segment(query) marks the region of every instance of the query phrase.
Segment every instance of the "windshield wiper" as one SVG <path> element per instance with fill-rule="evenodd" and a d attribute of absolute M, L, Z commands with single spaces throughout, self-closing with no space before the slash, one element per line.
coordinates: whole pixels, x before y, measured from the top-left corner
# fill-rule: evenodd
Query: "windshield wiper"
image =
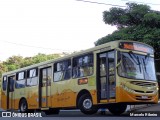
<path fill-rule="evenodd" d="M 141 69 L 140 64 L 141 64 L 138 56 L 134 56 L 136 55 L 131 51 L 129 51 L 129 55 L 136 64 L 137 66 L 138 64 L 140 72 L 141 74 Z M 132 57 L 132 55 L 133 55 L 133 56 Z M 133 59 L 133 57 L 134 57 L 134 58 Z M 136 60 L 137 60 L 137 61 L 136 62 Z"/>
<path fill-rule="evenodd" d="M 150 54 L 148 52 L 147 55 L 145 57 L 145 63 L 144 61 L 145 65 L 147 65 L 149 60 Z"/>
<path fill-rule="evenodd" d="M 147 71 L 146 70 L 146 66 L 148 63 L 150 54 L 148 52 L 147 55 L 146 54 L 145 59 L 143 58 L 142 57 L 144 66 L 146 73 Z"/>
<path fill-rule="evenodd" d="M 145 58 L 142 58 L 142 61 L 143 61 L 143 67 L 144 67 L 144 71 L 146 74 L 145 74 L 145 79 L 148 79 L 149 81 L 150 77 L 149 77 L 149 74 L 147 70 L 146 65 L 148 64 L 148 61 L 149 61 L 149 57 L 146 58 L 146 55 Z M 147 60 L 147 63 L 146 60 Z M 148 58 L 148 59 L 147 58 Z"/>
<path fill-rule="evenodd" d="M 136 64 L 139 65 L 137 58 L 133 53 L 132 51 L 129 51 L 129 55 Z M 134 56 L 134 58 L 133 57 Z M 136 58 L 134 59 L 134 58 Z M 133 56 L 132 56 L 133 55 Z M 135 59 L 136 59 L 136 60 Z M 137 60 L 137 61 L 136 60 Z"/>

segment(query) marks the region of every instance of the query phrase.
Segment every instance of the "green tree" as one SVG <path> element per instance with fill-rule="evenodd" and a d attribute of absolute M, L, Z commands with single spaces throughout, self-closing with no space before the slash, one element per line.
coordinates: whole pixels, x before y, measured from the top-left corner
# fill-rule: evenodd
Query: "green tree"
<path fill-rule="evenodd" d="M 45 54 L 39 53 L 35 56 L 34 56 L 29 59 L 27 58 L 28 59 L 24 59 L 28 61 L 28 63 L 33 64 L 34 64 L 42 62 L 53 59 L 60 57 L 60 55 L 58 54 L 51 54 L 47 55 Z"/>
<path fill-rule="evenodd" d="M 4 72 L 8 70 L 7 69 L 5 65 L 1 62 L 0 63 L 0 80 L 2 76 L 3 71 Z"/>
<path fill-rule="evenodd" d="M 95 43 L 96 46 L 108 42 L 116 40 L 131 40 L 143 42 L 148 44 L 154 47 L 155 51 L 155 57 L 156 59 L 160 59 L 160 12 L 158 11 L 151 10 L 149 6 L 147 5 L 132 3 L 126 3 L 127 7 L 125 9 L 114 7 L 113 7 L 108 11 L 104 11 L 103 14 L 103 20 L 105 23 L 106 24 L 113 25 L 117 27 L 117 30 L 113 32 L 113 33 L 106 36 L 97 40 Z"/>
<path fill-rule="evenodd" d="M 0 84 L 1 82 L 2 80 L 2 73 L 14 70 L 20 68 L 28 66 L 34 64 L 49 60 L 54 59 L 60 57 L 60 55 L 58 54 L 49 54 L 49 55 L 38 53 L 40 54 L 38 54 L 35 56 L 31 57 L 27 57 L 23 58 L 22 56 L 15 56 L 9 57 L 6 61 L 2 62 L 0 61 Z M 1 88 L 1 84 L 0 85 L 0 89 Z"/>
<path fill-rule="evenodd" d="M 7 67 L 7 71 L 10 71 L 20 68 L 23 61 L 23 57 L 21 56 L 11 56 L 13 57 L 9 57 L 3 64 Z"/>
<path fill-rule="evenodd" d="M 1 85 L 2 77 L 2 73 L 7 71 L 7 69 L 5 65 L 1 62 L 0 63 L 0 91 L 1 89 Z"/>
<path fill-rule="evenodd" d="M 22 56 L 14 56 L 10 57 L 5 61 L 2 63 L 0 63 L 0 67 L 2 67 L 5 69 L 0 69 L 0 72 L 12 71 L 13 70 L 24 67 L 35 64 L 45 61 L 53 59 L 60 57 L 60 55 L 58 54 L 50 54 L 48 55 L 39 53 L 39 54 L 36 55 L 32 57 L 27 57 L 23 58 Z"/>
<path fill-rule="evenodd" d="M 10 71 L 21 68 L 31 65 L 39 63 L 45 61 L 53 59 L 60 57 L 60 55 L 58 54 L 50 54 L 48 55 L 39 53 L 39 54 L 36 55 L 32 57 L 27 57 L 23 58 L 22 56 L 15 56 L 9 57 L 6 61 L 2 62 L 0 62 L 0 78 L 2 74 L 2 73 Z"/>
<path fill-rule="evenodd" d="M 150 6 L 141 4 L 131 3 L 126 3 L 127 7 L 125 9 L 114 7 L 113 7 L 108 11 L 104 11 L 103 14 L 103 20 L 105 23 L 106 24 L 113 25 L 117 27 L 117 30 L 110 34 L 97 40 L 95 43 L 96 46 L 108 42 L 116 40 L 132 40 L 136 41 L 143 42 L 152 46 L 155 50 L 155 55 L 157 71 L 160 71 L 160 62 L 159 63 L 160 59 L 160 13 L 159 11 L 155 11 L 150 9 Z"/>

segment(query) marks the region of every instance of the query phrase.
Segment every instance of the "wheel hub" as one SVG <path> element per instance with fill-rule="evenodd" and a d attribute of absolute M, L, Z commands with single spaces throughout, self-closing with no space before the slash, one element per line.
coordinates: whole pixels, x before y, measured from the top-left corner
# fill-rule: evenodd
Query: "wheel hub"
<path fill-rule="evenodd" d="M 23 113 L 26 109 L 26 106 L 23 102 L 21 106 L 21 110 Z"/>
<path fill-rule="evenodd" d="M 92 106 L 92 101 L 90 99 L 86 99 L 83 101 L 83 105 L 85 109 L 90 109 Z"/>

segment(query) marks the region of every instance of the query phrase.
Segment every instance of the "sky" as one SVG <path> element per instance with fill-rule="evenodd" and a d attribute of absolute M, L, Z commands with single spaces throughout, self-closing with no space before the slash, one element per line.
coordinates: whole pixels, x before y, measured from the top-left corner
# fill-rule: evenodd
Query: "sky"
<path fill-rule="evenodd" d="M 105 3 L 106 4 L 98 4 L 79 1 L 77 0 L 0 0 L 0 61 L 4 61 L 8 58 L 14 55 L 19 55 L 24 57 L 28 57 L 33 56 L 39 53 L 50 54 L 65 52 L 71 52 L 88 49 L 89 48 L 94 47 L 94 42 L 103 37 L 111 33 L 116 30 L 115 26 L 106 25 L 103 21 L 103 11 L 108 10 L 114 6 L 108 5 L 104 5 L 109 4 L 124 6 L 129 0 L 87 0 L 94 2 Z M 159 5 L 160 5 L 158 0 L 152 0 L 152 2 L 149 0 L 138 0 L 138 3 L 147 3 L 151 8 L 151 9 L 160 11 Z M 136 0 L 132 2 L 137 2 Z"/>

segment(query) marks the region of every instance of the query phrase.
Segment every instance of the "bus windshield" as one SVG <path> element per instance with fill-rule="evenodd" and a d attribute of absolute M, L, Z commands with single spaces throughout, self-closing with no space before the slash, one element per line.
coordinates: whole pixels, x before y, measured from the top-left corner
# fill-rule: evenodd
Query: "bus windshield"
<path fill-rule="evenodd" d="M 122 51 L 120 59 L 121 57 L 121 63 L 118 67 L 118 73 L 120 76 L 132 79 L 140 79 L 156 81 L 155 67 L 154 64 L 154 58 L 151 58 L 153 57 L 137 54 L 130 52 L 126 53 L 128 52 L 123 52 Z"/>

